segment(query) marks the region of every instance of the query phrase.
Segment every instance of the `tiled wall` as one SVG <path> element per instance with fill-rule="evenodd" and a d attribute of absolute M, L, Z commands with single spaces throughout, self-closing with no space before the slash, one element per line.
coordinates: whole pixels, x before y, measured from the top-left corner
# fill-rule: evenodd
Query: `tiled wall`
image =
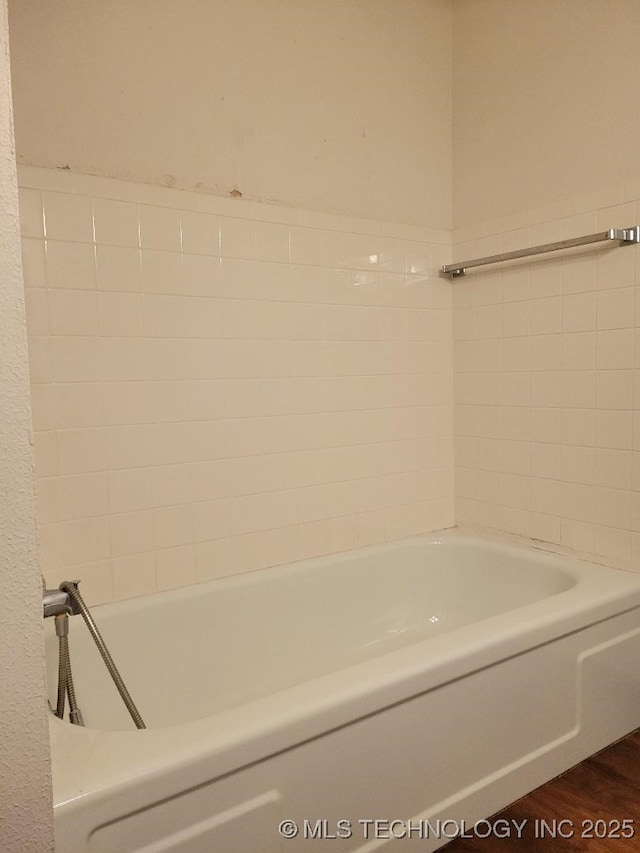
<path fill-rule="evenodd" d="M 451 285 L 436 274 L 450 252 L 450 233 L 335 216 L 37 168 L 21 168 L 20 181 L 42 568 L 49 583 L 80 576 L 90 602 L 106 601 L 369 544 L 453 524 Z"/>
<path fill-rule="evenodd" d="M 639 247 L 602 244 L 471 271 L 454 284 L 454 331 L 457 522 L 476 524 L 537 538 L 612 564 L 640 569 L 640 348 Z M 640 211 L 638 185 L 610 188 L 514 218 L 467 229 L 457 235 L 453 255 L 460 260 L 638 224 Z"/>

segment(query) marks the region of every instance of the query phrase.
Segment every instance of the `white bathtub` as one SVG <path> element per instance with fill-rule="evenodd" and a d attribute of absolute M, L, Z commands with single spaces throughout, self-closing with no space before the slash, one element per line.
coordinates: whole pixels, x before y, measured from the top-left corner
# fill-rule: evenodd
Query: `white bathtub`
<path fill-rule="evenodd" d="M 222 580 L 95 609 L 94 615 L 149 729 L 135 731 L 79 616 L 72 619 L 71 651 L 76 691 L 87 729 L 51 718 L 57 853 L 161 853 L 267 853 L 304 850 L 370 851 L 402 839 L 402 850 L 432 851 L 516 798 L 640 725 L 640 576 L 450 531 Z M 56 649 L 51 630 L 47 638 L 52 703 L 55 695 Z M 289 819 L 299 828 L 294 840 L 283 837 L 278 826 Z"/>

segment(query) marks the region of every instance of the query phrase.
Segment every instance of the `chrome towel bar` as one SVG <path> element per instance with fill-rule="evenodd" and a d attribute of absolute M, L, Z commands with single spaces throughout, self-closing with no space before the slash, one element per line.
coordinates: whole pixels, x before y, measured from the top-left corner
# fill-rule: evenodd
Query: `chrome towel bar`
<path fill-rule="evenodd" d="M 444 265 L 441 270 L 442 274 L 455 278 L 465 275 L 466 269 L 555 251 L 606 241 L 618 241 L 620 245 L 626 245 L 640 243 L 640 225 L 625 229 L 610 229 L 606 231 L 577 238 L 573 238 L 529 248 L 521 249 L 461 262 Z"/>

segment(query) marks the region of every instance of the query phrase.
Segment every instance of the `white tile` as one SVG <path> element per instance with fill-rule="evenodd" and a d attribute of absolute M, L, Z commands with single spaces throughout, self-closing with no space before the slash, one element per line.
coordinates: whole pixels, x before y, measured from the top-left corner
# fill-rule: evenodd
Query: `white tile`
<path fill-rule="evenodd" d="M 226 537 L 230 534 L 229 505 L 228 500 L 218 500 L 194 503 L 193 508 L 194 530 L 194 538 L 196 542 L 206 541 Z"/>
<path fill-rule="evenodd" d="M 109 470 L 109 505 L 111 513 L 128 513 L 136 510 L 149 509 L 152 504 L 150 474 L 149 469 L 141 468 L 140 469 L 118 470 Z"/>
<path fill-rule="evenodd" d="M 143 298 L 144 328 L 145 337 L 187 337 L 187 304 L 182 297 L 167 295 L 145 294 Z"/>
<path fill-rule="evenodd" d="M 188 417 L 193 420 L 214 420 L 228 414 L 235 416 L 228 406 L 227 391 L 228 383 L 219 379 L 205 379 L 188 382 Z M 240 395 L 243 401 L 247 395 L 246 391 Z M 252 412 L 257 415 L 263 412 Z"/>
<path fill-rule="evenodd" d="M 180 274 L 180 287 L 179 292 L 196 296 L 216 296 L 221 294 L 221 267 L 219 258 L 196 255 L 190 255 L 184 254 L 182 258 Z"/>
<path fill-rule="evenodd" d="M 128 202 L 97 198 L 93 202 L 93 209 L 96 243 L 116 246 L 133 247 L 137 248 L 140 243 L 138 212 L 137 205 Z"/>
<path fill-rule="evenodd" d="M 267 531 L 267 554 L 269 565 L 280 565 L 297 560 L 299 557 L 299 549 L 298 530 L 297 526 L 293 526 L 276 530 Z"/>
<path fill-rule="evenodd" d="M 168 252 L 149 249 L 143 249 L 141 256 L 142 279 L 143 289 L 146 293 L 169 294 L 181 294 L 183 290 L 183 283 L 181 265 L 181 255 L 177 252 Z"/>
<path fill-rule="evenodd" d="M 149 552 L 129 555 L 125 557 L 116 557 L 112 558 L 113 589 L 114 601 L 150 594 L 156 591 L 155 555 Z"/>
<path fill-rule="evenodd" d="M 597 332 L 597 368 L 606 370 L 631 369 L 634 365 L 634 334 L 632 329 L 623 329 L 619 330 Z"/>
<path fill-rule="evenodd" d="M 62 429 L 71 428 L 97 427 L 104 424 L 104 393 L 102 383 L 95 381 L 86 383 L 82 382 L 63 383 L 56 386 L 56 391 L 58 403 L 57 426 Z"/>
<path fill-rule="evenodd" d="M 71 429 L 58 431 L 58 454 L 60 475 L 67 475 L 102 471 L 107 468 L 105 435 L 103 429 Z"/>
<path fill-rule="evenodd" d="M 44 238 L 44 219 L 42 193 L 35 189 L 19 188 L 19 201 L 21 232 L 23 237 L 27 237 Z"/>
<path fill-rule="evenodd" d="M 268 565 L 269 561 L 267 553 L 266 536 L 265 532 L 258 532 L 231 537 L 231 550 L 232 570 L 234 574 L 263 568 Z"/>
<path fill-rule="evenodd" d="M 136 293 L 116 292 L 98 292 L 97 297 L 98 323 L 99 334 L 103 336 L 134 337 L 142 335 L 143 328 L 142 309 L 142 296 Z"/>
<path fill-rule="evenodd" d="M 570 239 L 583 236 L 585 234 L 593 232 L 598 230 L 598 219 L 596 211 L 590 210 L 571 216 L 565 218 L 562 223 L 563 235 L 563 239 Z"/>
<path fill-rule="evenodd" d="M 634 323 L 635 299 L 635 288 L 630 287 L 597 292 L 597 329 L 624 329 L 633 327 Z"/>
<path fill-rule="evenodd" d="M 141 265 L 141 253 L 137 248 L 97 245 L 96 250 L 96 263 L 97 285 L 100 290 L 119 291 L 138 291 L 142 290 Z"/>
<path fill-rule="evenodd" d="M 606 248 L 598 252 L 596 258 L 597 284 L 599 289 L 609 289 L 617 287 L 631 287 L 635 282 L 635 248 L 630 246 L 614 246 Z"/>
<path fill-rule="evenodd" d="M 109 603 L 113 600 L 113 591 L 111 559 L 99 559 L 75 564 L 73 575 L 82 581 L 82 592 L 86 603 L 90 606 Z"/>
<path fill-rule="evenodd" d="M 561 331 L 561 324 L 562 314 L 560 297 L 556 296 L 542 299 L 534 299 L 531 303 L 531 334 L 535 335 L 556 333 Z"/>
<path fill-rule="evenodd" d="M 46 244 L 46 261 L 47 283 L 50 288 L 96 289 L 96 268 L 93 246 L 77 243 L 67 243 L 48 240 Z"/>
<path fill-rule="evenodd" d="M 561 483 L 559 487 L 564 517 L 577 521 L 594 523 L 594 489 L 592 485 L 565 483 Z"/>
<path fill-rule="evenodd" d="M 624 228 L 629 227 L 623 222 L 633 222 L 635 215 L 634 203 L 627 203 L 625 204 L 620 204 L 604 207 L 597 213 L 598 230 L 607 230 L 613 228 Z"/>
<path fill-rule="evenodd" d="M 182 249 L 184 253 L 218 257 L 220 253 L 220 230 L 218 217 L 206 213 L 184 212 L 181 214 L 182 236 Z"/>
<path fill-rule="evenodd" d="M 128 512 L 120 513 L 109 516 L 109 530 L 111 541 L 111 551 L 114 557 L 123 557 L 129 554 L 137 554 L 153 550 L 154 543 L 153 538 L 153 517 L 150 510 L 143 510 L 139 512 Z"/>
<path fill-rule="evenodd" d="M 194 546 L 190 544 L 156 551 L 156 578 L 158 590 L 170 589 L 195 583 L 197 578 Z"/>
<path fill-rule="evenodd" d="M 299 533 L 300 557 L 303 559 L 314 557 L 329 553 L 331 548 L 329 533 L 329 522 L 325 520 L 300 525 L 298 529 Z"/>
<path fill-rule="evenodd" d="M 27 331 L 29 336 L 40 335 L 47 335 L 50 331 L 48 299 L 47 291 L 43 288 L 25 288 L 25 307 L 27 323 Z"/>
<path fill-rule="evenodd" d="M 92 516 L 105 516 L 108 512 L 108 476 L 106 472 L 104 472 L 58 477 L 60 520 L 67 520 L 84 518 Z"/>
<path fill-rule="evenodd" d="M 48 240 L 60 240 L 84 243 L 92 243 L 94 238 L 93 219 L 91 201 L 88 197 L 63 193 L 47 192 L 43 193 L 45 220 L 45 235 Z"/>
<path fill-rule="evenodd" d="M 627 563 L 631 557 L 631 531 L 618 529 L 597 524 L 595 527 L 595 553 L 605 559 L 623 563 Z"/>
<path fill-rule="evenodd" d="M 154 508 L 166 507 L 178 504 L 186 504 L 191 502 L 193 490 L 192 483 L 192 473 L 191 466 L 186 463 L 178 464 L 154 466 L 147 470 L 151 485 L 152 504 Z"/>
<path fill-rule="evenodd" d="M 597 372 L 597 407 L 604 409 L 617 409 L 628 410 L 633 408 L 633 372 L 629 370 L 602 370 Z"/>
<path fill-rule="evenodd" d="M 595 449 L 595 477 L 594 481 L 597 485 L 615 489 L 630 489 L 632 484 L 632 452 L 621 450 Z"/>
<path fill-rule="evenodd" d="M 199 581 L 208 580 L 219 577 L 224 577 L 232 574 L 233 570 L 231 551 L 231 541 L 229 537 L 219 539 L 195 543 L 196 574 Z"/>
<path fill-rule="evenodd" d="M 146 383 L 145 394 L 148 403 L 150 423 L 173 422 L 182 422 L 187 421 L 190 403 L 190 390 L 186 381 L 175 381 L 165 382 L 159 381 Z"/>
<path fill-rule="evenodd" d="M 153 509 L 153 525 L 155 546 L 159 549 L 171 548 L 181 545 L 186 545 L 193 542 L 194 537 L 193 516 L 191 505 L 185 504 L 176 506 L 157 508 Z"/>
<path fill-rule="evenodd" d="M 184 297 L 184 303 L 186 318 L 186 335 L 190 337 L 203 338 L 222 338 L 224 334 L 223 301 L 218 299 L 202 297 Z"/>
<path fill-rule="evenodd" d="M 595 290 L 597 286 L 597 268 L 592 258 L 579 255 L 568 255 L 562 258 L 561 277 L 563 294 L 582 293 Z"/>
<path fill-rule="evenodd" d="M 591 331 L 596 328 L 597 306 L 595 293 L 575 293 L 577 294 L 565 295 L 562 299 L 562 331 L 567 332 L 578 332 Z"/>
<path fill-rule="evenodd" d="M 140 242 L 143 249 L 160 250 L 179 252 L 181 248 L 181 239 L 180 216 L 178 211 L 167 208 L 150 206 L 143 204 L 139 206 Z"/>
<path fill-rule="evenodd" d="M 47 337 L 39 337 L 29 336 L 28 341 L 28 350 L 29 372 L 30 380 L 32 384 L 47 383 L 51 383 L 53 378 L 52 360 L 51 353 L 51 340 Z"/>
<path fill-rule="evenodd" d="M 577 332 L 562 335 L 562 368 L 565 370 L 590 370 L 596 367 L 596 332 Z"/>
<path fill-rule="evenodd" d="M 566 519 L 562 519 L 561 526 L 561 544 L 566 547 L 578 553 L 593 553 L 595 546 L 595 528 L 593 524 Z"/>
<path fill-rule="evenodd" d="M 530 367 L 534 370 L 553 370 L 561 368 L 562 356 L 562 335 L 558 334 L 533 336 L 530 340 L 526 338 L 520 339 L 513 339 L 509 342 L 504 340 L 503 351 L 505 364 L 512 363 L 519 369 L 526 369 Z M 508 351 L 508 343 L 512 351 L 515 346 L 518 358 L 515 362 L 514 357 Z"/>
<path fill-rule="evenodd" d="M 539 443 L 532 443 L 530 448 L 531 460 L 531 475 L 537 477 L 551 479 L 556 479 L 560 469 L 561 447 L 558 445 L 551 445 Z"/>
<path fill-rule="evenodd" d="M 279 224 L 260 222 L 256 224 L 256 257 L 260 260 L 285 263 L 289 261 L 289 230 L 287 226 Z"/>
<path fill-rule="evenodd" d="M 38 431 L 34 432 L 34 451 L 36 467 L 36 474 L 39 478 L 55 476 L 58 472 L 58 461 L 57 438 L 55 430 L 50 430 L 46 431 Z"/>
<path fill-rule="evenodd" d="M 324 265 L 326 257 L 323 232 L 312 228 L 292 227 L 289 232 L 290 258 L 291 262 L 297 264 L 320 266 Z M 401 265 L 395 272 L 404 272 L 404 256 Z"/>
<path fill-rule="evenodd" d="M 518 302 L 511 302 L 503 305 L 502 313 L 503 335 L 506 337 L 514 337 L 531 334 L 531 303 L 528 301 L 520 301 Z"/>
<path fill-rule="evenodd" d="M 97 301 L 97 294 L 93 291 L 56 289 L 49 292 L 49 308 L 52 334 L 58 336 L 91 336 L 96 335 L 98 328 Z M 97 378 L 94 376 L 82 378 Z M 60 342 L 56 342 L 59 348 Z"/>
<path fill-rule="evenodd" d="M 41 525 L 60 521 L 59 478 L 55 477 L 51 477 L 43 478 L 39 477 L 36 481 L 36 503 L 38 522 Z"/>
<path fill-rule="evenodd" d="M 256 224 L 248 220 L 221 217 L 220 222 L 220 252 L 223 258 L 255 259 L 257 250 L 256 243 Z"/>
<path fill-rule="evenodd" d="M 535 406 L 540 406 L 551 407 L 560 405 L 562 396 L 562 374 L 558 371 L 541 371 L 532 373 L 531 378 L 531 404 Z"/>
<path fill-rule="evenodd" d="M 632 450 L 632 413 L 628 411 L 600 410 L 596 412 L 596 447 L 625 450 Z"/>
<path fill-rule="evenodd" d="M 137 338 L 114 338 L 98 338 L 100 366 L 100 378 L 105 381 L 111 381 L 140 380 L 145 378 L 145 341 Z"/>
<path fill-rule="evenodd" d="M 590 446 L 580 446 L 562 445 L 561 450 L 561 459 L 560 466 L 556 474 L 556 479 L 561 479 L 569 483 L 594 484 L 596 457 L 594 448 Z"/>
<path fill-rule="evenodd" d="M 590 410 L 578 409 L 566 409 L 561 412 L 562 432 L 562 440 L 564 444 L 588 446 L 593 446 L 595 439 L 595 412 Z"/>
<path fill-rule="evenodd" d="M 106 425 L 149 423 L 152 419 L 146 384 L 139 382 L 110 382 L 104 384 L 104 406 L 105 412 L 104 421 Z"/>
<path fill-rule="evenodd" d="M 595 371 L 581 370 L 565 370 L 560 374 L 562 379 L 561 402 L 564 407 L 569 408 L 594 408 L 596 405 L 596 380 L 597 374 Z"/>
<path fill-rule="evenodd" d="M 99 340 L 93 337 L 59 337 L 52 340 L 53 377 L 56 382 L 85 382 L 96 381 L 101 378 L 101 368 Z"/>
<path fill-rule="evenodd" d="M 45 246 L 44 241 L 37 239 L 22 238 L 22 253 L 23 275 L 25 288 L 42 288 L 46 287 L 46 277 Z"/>

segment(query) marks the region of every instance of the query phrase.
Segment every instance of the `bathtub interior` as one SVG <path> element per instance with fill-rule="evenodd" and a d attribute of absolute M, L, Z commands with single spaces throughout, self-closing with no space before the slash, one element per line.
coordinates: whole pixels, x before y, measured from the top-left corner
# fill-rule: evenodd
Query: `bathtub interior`
<path fill-rule="evenodd" d="M 577 579 L 556 556 L 488 543 L 479 548 L 477 543 L 453 536 L 426 537 L 247 574 L 93 609 L 94 615 L 130 691 L 148 727 L 166 726 L 201 718 L 306 681 L 570 590 Z M 70 646 L 76 691 L 87 727 L 110 730 L 133 727 L 79 615 L 71 619 Z M 54 705 L 57 674 L 57 643 L 51 625 L 47 625 L 47 662 L 50 702 Z"/>

